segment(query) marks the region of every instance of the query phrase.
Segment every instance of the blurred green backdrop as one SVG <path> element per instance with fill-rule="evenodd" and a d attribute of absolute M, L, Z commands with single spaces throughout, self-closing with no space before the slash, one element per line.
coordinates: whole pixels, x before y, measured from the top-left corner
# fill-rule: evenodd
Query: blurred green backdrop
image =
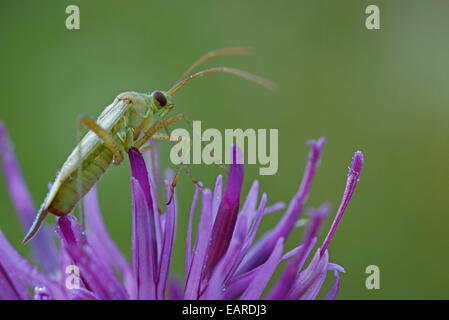
<path fill-rule="evenodd" d="M 308 204 L 316 206 L 328 200 L 336 211 L 343 191 L 348 167 L 354 150 L 363 150 L 366 160 L 358 188 L 330 247 L 331 260 L 345 266 L 339 299 L 449 298 L 449 243 L 446 237 L 449 224 L 448 199 L 449 77 L 449 2 L 439 1 L 246 1 L 45 1 L 3 1 L 0 6 L 0 28 L 2 48 L 0 52 L 0 117 L 8 128 L 30 190 L 38 207 L 46 194 L 47 186 L 76 142 L 76 118 L 82 112 L 94 117 L 121 92 L 131 90 L 143 92 L 168 88 L 196 58 L 209 50 L 233 46 L 251 46 L 257 51 L 254 57 L 222 57 L 208 64 L 239 67 L 274 80 L 279 86 L 278 92 L 272 93 L 231 75 L 213 75 L 204 80 L 193 82 L 176 94 L 176 109 L 195 120 L 202 120 L 204 128 L 279 128 L 279 170 L 275 176 L 258 176 L 258 166 L 246 166 L 244 193 L 254 179 L 259 179 L 270 203 L 289 200 L 298 187 L 308 152 L 305 140 L 325 135 L 328 139 Z M 130 257 L 131 217 L 129 166 L 126 160 L 122 166 L 111 168 L 99 183 L 100 202 L 107 226 L 121 249 Z M 178 186 L 179 218 L 173 269 L 183 276 L 185 234 L 188 212 L 194 188 L 184 173 Z M 22 254 L 28 251 L 19 244 L 23 235 L 3 182 L 0 186 L 0 227 Z M 65 28 L 65 7 L 70 4 L 78 4 L 81 14 L 81 30 L 70 31 Z M 381 30 L 370 31 L 365 28 L 365 7 L 377 3 L 381 12 Z M 194 174 L 212 188 L 215 175 L 222 173 L 217 166 L 192 166 Z M 380 290 L 367 290 L 365 268 L 372 264 L 378 265 L 381 271 Z M 281 213 L 264 218 L 264 230 L 274 225 Z M 170 146 L 163 144 L 163 167 L 170 167 L 167 156 Z M 297 230 L 288 243 L 290 249 L 300 238 L 301 230 Z M 333 218 L 333 214 L 322 231 L 323 238 Z"/>

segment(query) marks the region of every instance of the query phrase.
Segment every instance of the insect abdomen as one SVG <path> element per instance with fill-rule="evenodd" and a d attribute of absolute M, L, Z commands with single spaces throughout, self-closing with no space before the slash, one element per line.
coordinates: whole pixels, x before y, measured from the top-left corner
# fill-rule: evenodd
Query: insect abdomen
<path fill-rule="evenodd" d="M 82 180 L 81 193 L 79 190 L 78 169 L 74 170 L 70 176 L 63 181 L 53 200 L 47 210 L 55 215 L 62 216 L 69 214 L 77 203 L 92 187 L 101 177 L 112 162 L 113 158 L 112 152 L 102 144 L 99 144 L 82 163 Z"/>

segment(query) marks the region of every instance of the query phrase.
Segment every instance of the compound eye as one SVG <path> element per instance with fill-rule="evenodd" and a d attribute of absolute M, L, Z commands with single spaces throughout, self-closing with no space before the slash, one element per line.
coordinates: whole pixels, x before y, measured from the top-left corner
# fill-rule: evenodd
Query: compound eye
<path fill-rule="evenodd" d="M 163 107 L 167 105 L 167 99 L 165 95 L 160 91 L 155 91 L 153 94 L 153 98 L 158 102 L 161 107 Z"/>

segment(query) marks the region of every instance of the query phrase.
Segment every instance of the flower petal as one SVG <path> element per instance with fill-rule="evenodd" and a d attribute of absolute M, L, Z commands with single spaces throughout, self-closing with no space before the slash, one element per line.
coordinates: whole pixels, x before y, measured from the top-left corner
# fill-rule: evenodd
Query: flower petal
<path fill-rule="evenodd" d="M 86 234 L 88 242 L 100 259 L 104 261 L 115 270 L 120 272 L 123 277 L 123 280 L 129 294 L 133 293 L 135 289 L 133 286 L 135 284 L 131 268 L 127 261 L 110 236 L 103 221 L 98 202 L 97 189 L 95 185 L 86 195 L 83 200 L 86 219 Z"/>
<path fill-rule="evenodd" d="M 60 285 L 43 274 L 35 267 L 33 266 L 14 249 L 4 235 L 0 229 L 0 263 L 6 261 L 8 265 L 13 266 L 13 270 L 16 278 L 23 284 L 30 287 L 44 287 L 51 292 L 51 295 L 56 299 L 62 299 L 66 298 Z M 0 288 L 2 288 L 1 284 Z"/>
<path fill-rule="evenodd" d="M 224 281 L 224 278 L 226 266 L 223 259 L 222 259 L 215 268 L 211 276 L 206 285 L 203 284 L 202 290 L 198 298 L 200 300 L 223 300 L 225 291 L 222 285 Z"/>
<path fill-rule="evenodd" d="M 282 254 L 283 246 L 283 238 L 280 238 L 276 244 L 275 248 L 270 256 L 261 267 L 261 268 L 242 295 L 240 300 L 254 300 L 259 299 L 263 292 L 267 284 L 278 265 Z"/>
<path fill-rule="evenodd" d="M 307 165 L 301 184 L 298 191 L 292 199 L 287 209 L 282 218 L 278 223 L 275 228 L 267 232 L 253 247 L 245 258 L 244 262 L 238 272 L 239 274 L 247 271 L 259 265 L 264 262 L 272 251 L 277 241 L 281 237 L 286 239 L 294 227 L 297 220 L 301 214 L 316 170 L 325 141 L 324 136 L 316 141 L 308 141 L 308 143 L 311 147 Z"/>
<path fill-rule="evenodd" d="M 206 258 L 210 235 L 212 230 L 212 218 L 211 201 L 211 191 L 208 189 L 204 189 L 202 193 L 202 208 L 194 247 L 190 266 L 186 278 L 186 285 L 184 293 L 184 299 L 188 300 L 197 299 L 200 294 L 200 288 L 201 278 L 204 262 Z"/>
<path fill-rule="evenodd" d="M 311 296 L 312 291 L 310 291 L 308 295 L 304 295 L 314 283 L 316 288 L 320 282 L 318 278 L 327 270 L 328 262 L 328 255 L 327 250 L 323 256 L 320 255 L 320 249 L 318 249 L 315 255 L 310 263 L 305 270 L 298 274 L 295 279 L 290 291 L 286 297 L 286 299 L 294 300 L 301 299 L 311 299 L 312 295 Z"/>
<path fill-rule="evenodd" d="M 285 209 L 286 204 L 284 203 L 286 202 L 278 202 L 270 206 L 266 207 L 265 212 L 264 210 L 264 215 L 265 215 Z"/>
<path fill-rule="evenodd" d="M 137 148 L 131 147 L 128 152 L 131 167 L 132 177 L 137 180 L 143 193 L 144 199 L 146 200 L 146 204 L 148 212 L 148 221 L 150 229 L 148 233 L 149 239 L 149 244 L 151 248 L 152 261 L 154 261 L 153 268 L 154 266 L 153 275 L 156 275 L 158 272 L 157 256 L 159 244 L 158 246 L 158 236 L 160 236 L 160 227 L 158 231 L 156 230 L 157 226 L 156 226 L 158 218 L 155 213 L 153 203 L 151 187 L 150 186 L 148 172 L 142 155 Z"/>
<path fill-rule="evenodd" d="M 328 263 L 328 270 L 331 270 L 340 272 L 344 273 L 346 272 L 344 268 L 341 266 L 337 264 L 333 263 Z"/>
<path fill-rule="evenodd" d="M 301 298 L 301 300 L 314 300 L 318 294 L 323 284 L 327 274 L 327 270 L 323 270 L 311 285 L 306 292 Z"/>
<path fill-rule="evenodd" d="M 226 252 L 229 246 L 234 230 L 239 209 L 240 195 L 243 181 L 244 165 L 242 160 L 243 156 L 241 151 L 238 147 L 234 145 L 232 150 L 233 158 L 233 163 L 230 167 L 229 178 L 226 186 L 224 195 L 219 207 L 210 238 L 209 243 L 208 251 L 202 275 L 203 279 L 208 280 L 214 268 Z"/>
<path fill-rule="evenodd" d="M 247 219 L 248 223 L 252 223 L 251 222 L 255 215 L 258 197 L 259 185 L 259 181 L 255 180 L 252 185 L 248 193 L 244 203 L 240 212 L 238 216 L 238 219 L 244 216 L 248 216 L 249 219 Z"/>
<path fill-rule="evenodd" d="M 196 186 L 194 195 L 190 211 L 187 231 L 186 242 L 185 263 L 185 271 L 186 281 L 190 269 L 192 258 L 191 250 L 192 246 L 191 241 L 192 236 L 192 232 L 193 218 L 198 198 L 200 190 L 199 186 Z"/>
<path fill-rule="evenodd" d="M 264 213 L 267 201 L 267 196 L 264 192 L 261 199 L 258 210 L 256 212 L 256 218 L 252 226 L 248 225 L 245 220 L 250 218 L 246 215 L 239 215 L 231 244 L 224 258 L 226 267 L 225 286 L 231 280 L 250 248 L 255 238 L 256 234 Z M 244 229 L 241 231 L 238 229 Z"/>
<path fill-rule="evenodd" d="M 168 288 L 168 298 L 171 300 L 182 300 L 183 298 L 183 288 L 181 284 L 181 281 L 177 278 L 173 277 L 169 279 Z"/>
<path fill-rule="evenodd" d="M 230 282 L 225 289 L 225 294 L 224 299 L 229 300 L 238 298 L 251 282 L 258 273 L 261 268 L 262 268 L 263 264 L 245 273 L 232 278 Z"/>
<path fill-rule="evenodd" d="M 62 278 L 60 282 L 63 288 L 66 299 L 70 297 L 70 291 L 72 286 L 69 287 L 68 283 L 72 283 L 74 280 L 73 276 L 75 271 L 74 268 L 77 268 L 66 247 L 62 242 L 60 248 L 60 261 Z M 82 278 L 79 277 L 77 282 L 80 288 L 86 288 Z"/>
<path fill-rule="evenodd" d="M 334 235 L 339 223 L 352 196 L 356 187 L 359 178 L 363 163 L 363 154 L 361 151 L 357 151 L 354 155 L 351 166 L 349 170 L 348 177 L 345 190 L 338 210 L 336 216 L 328 233 L 323 243 L 321 251 L 323 255 L 326 250 L 327 250 L 328 246 Z"/>
<path fill-rule="evenodd" d="M 338 293 L 339 289 L 340 279 L 339 273 L 336 269 L 334 272 L 334 274 L 335 280 L 333 285 L 324 299 L 325 300 L 334 300 L 336 297 Z"/>
<path fill-rule="evenodd" d="M 156 246 L 152 245 L 152 233 L 155 230 L 150 228 L 150 211 L 148 207 L 148 203 L 140 184 L 134 177 L 131 177 L 132 200 L 133 204 L 132 249 L 133 272 L 136 283 L 136 299 L 142 300 L 143 299 L 156 299 L 156 287 L 155 278 L 157 270 L 157 259 Z"/>
<path fill-rule="evenodd" d="M 289 259 L 296 255 L 304 249 L 304 245 L 302 244 L 289 251 L 282 256 L 281 260 L 284 260 Z M 317 241 L 317 239 L 318 238 L 314 237 L 311 242 L 308 249 L 309 249 L 306 254 L 307 257 L 310 254 L 311 248 L 312 250 Z"/>
<path fill-rule="evenodd" d="M 158 278 L 157 289 L 157 299 L 163 299 L 165 294 L 167 280 L 168 278 L 173 250 L 174 238 L 175 237 L 176 221 L 177 217 L 176 216 L 175 201 L 172 201 L 167 207 L 167 211 L 164 215 L 165 217 L 165 223 L 163 239 L 160 262 L 160 274 Z M 171 185 L 166 179 L 166 193 L 168 199 L 171 194 Z"/>
<path fill-rule="evenodd" d="M 310 210 L 311 222 L 304 236 L 302 243 L 304 246 L 302 250 L 293 258 L 288 262 L 282 275 L 277 283 L 267 296 L 267 299 L 275 300 L 280 299 L 284 299 L 287 295 L 294 284 L 295 280 L 307 257 L 307 250 L 316 236 L 324 218 L 328 214 L 330 207 L 327 203 L 318 208 Z"/>
<path fill-rule="evenodd" d="M 75 267 L 79 268 L 79 274 L 86 286 L 96 294 L 99 299 L 116 300 L 128 299 L 128 294 L 119 281 L 113 272 L 104 261 L 100 260 L 99 258 L 89 245 L 84 243 L 78 222 L 75 217 L 71 215 L 59 217 L 56 224 L 56 231 L 67 251 L 73 261 Z"/>
<path fill-rule="evenodd" d="M 312 273 L 316 274 L 321 271 L 318 277 L 314 280 L 304 295 L 301 296 L 300 300 L 311 300 L 316 299 L 316 297 L 320 291 L 325 279 L 327 275 L 327 271 L 332 270 L 334 271 L 335 281 L 327 296 L 323 299 L 328 300 L 333 300 L 337 296 L 340 280 L 338 272 L 345 272 L 345 270 L 340 266 L 336 264 L 332 263 L 327 263 L 329 257 L 325 256 L 327 257 L 321 259 L 321 261 Z M 312 276 L 309 278 L 313 278 Z"/>
<path fill-rule="evenodd" d="M 214 219 L 215 219 L 220 204 L 222 199 L 223 178 L 223 176 L 222 175 L 218 175 L 216 181 L 213 194 L 213 198 L 212 207 Z"/>
<path fill-rule="evenodd" d="M 144 157 L 146 160 L 149 175 L 152 179 L 154 182 L 155 190 L 159 190 L 159 188 L 161 185 L 161 175 L 160 164 L 159 149 L 157 141 L 153 140 L 150 140 L 149 143 L 150 144 L 152 149 L 145 152 L 144 153 Z"/>
<path fill-rule="evenodd" d="M 14 207 L 19 217 L 23 229 L 27 231 L 34 221 L 36 210 L 30 194 L 24 179 L 22 173 L 11 144 L 8 138 L 6 129 L 1 121 L 0 123 L 0 152 L 3 162 L 3 170 L 8 190 Z M 44 271 L 50 274 L 56 272 L 58 267 L 57 250 L 51 232 L 46 226 L 42 226 L 41 230 L 30 242 L 34 254 Z"/>
<path fill-rule="evenodd" d="M 159 253 L 161 249 L 162 239 L 162 228 L 160 211 L 157 194 L 158 194 L 158 186 L 160 186 L 160 180 L 156 184 L 153 172 L 153 163 L 154 163 L 151 159 L 150 151 L 147 150 L 144 164 L 146 164 L 148 177 L 148 181 L 153 208 L 155 225 L 155 232 L 157 247 Z M 154 172 L 160 179 L 160 174 L 157 170 L 157 174 Z M 173 201 L 176 201 L 175 195 L 173 199 Z M 157 148 L 152 150 L 154 151 L 158 149 Z M 156 144 L 152 145 L 155 146 Z"/>
<path fill-rule="evenodd" d="M 19 281 L 13 266 L 12 266 L 3 259 L 3 257 L 0 257 L 0 300 L 20 300 L 29 299 L 26 289 L 23 284 Z"/>
<path fill-rule="evenodd" d="M 69 290 L 70 292 L 70 299 L 73 300 L 98 300 L 98 297 L 92 292 L 88 290 L 83 288 L 78 288 L 80 289 L 73 289 Z"/>

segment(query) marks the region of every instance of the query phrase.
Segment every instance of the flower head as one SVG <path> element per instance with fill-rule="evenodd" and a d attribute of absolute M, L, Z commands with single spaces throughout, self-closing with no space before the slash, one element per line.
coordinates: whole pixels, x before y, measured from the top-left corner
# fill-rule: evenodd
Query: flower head
<path fill-rule="evenodd" d="M 233 158 L 224 192 L 222 175 L 217 177 L 214 189 L 196 187 L 190 211 L 185 250 L 185 281 L 176 280 L 170 274 L 170 269 L 178 214 L 175 194 L 174 201 L 167 205 L 165 212 L 161 213 L 156 196 L 160 183 L 156 144 L 152 158 L 148 151 L 142 155 L 135 147 L 128 151 L 131 169 L 132 215 L 132 264 L 126 260 L 109 235 L 102 220 L 95 187 L 83 198 L 86 217 L 86 231 L 82 231 L 77 219 L 72 215 L 57 218 L 56 227 L 57 239 L 44 227 L 30 243 L 40 266 L 36 268 L 16 251 L 0 231 L 0 299 L 166 299 L 284 299 L 315 299 L 320 291 L 328 272 L 332 270 L 336 280 L 325 298 L 335 299 L 340 283 L 339 272 L 346 272 L 342 267 L 329 261 L 328 248 L 358 181 L 364 157 L 359 151 L 354 154 L 342 200 L 331 228 L 321 245 L 317 246 L 320 227 L 330 211 L 329 203 L 309 210 L 309 219 L 301 243 L 286 253 L 285 241 L 293 231 L 303 211 L 326 139 L 308 142 L 311 149 L 302 181 L 298 190 L 289 203 L 282 217 L 274 227 L 256 240 L 257 232 L 262 219 L 267 214 L 285 209 L 284 202 L 267 206 L 268 197 L 264 192 L 259 200 L 259 183 L 254 181 L 240 209 L 240 202 L 244 173 L 241 152 L 235 145 L 232 150 Z M 25 231 L 31 222 L 35 212 L 34 207 L 4 127 L 0 122 L 0 147 L 6 181 L 11 198 Z M 193 235 L 193 218 L 201 194 L 201 207 L 197 234 Z M 269 288 L 269 283 L 282 260 L 287 260 L 279 279 Z M 170 179 L 165 179 L 165 190 L 167 199 L 171 197 Z M 30 296 L 27 288 L 34 289 L 34 296 Z M 311 254 L 310 263 L 305 264 Z"/>

